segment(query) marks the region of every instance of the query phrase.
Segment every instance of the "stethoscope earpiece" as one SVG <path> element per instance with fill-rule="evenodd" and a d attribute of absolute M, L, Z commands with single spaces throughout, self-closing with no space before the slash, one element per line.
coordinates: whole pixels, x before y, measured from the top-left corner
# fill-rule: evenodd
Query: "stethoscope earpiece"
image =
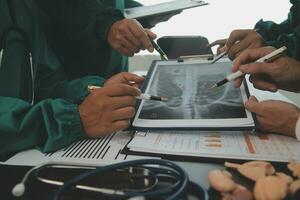
<path fill-rule="evenodd" d="M 12 190 L 12 192 L 13 196 L 17 197 L 21 197 L 25 192 L 25 184 L 22 182 L 18 183 L 17 186 L 16 184 Z"/>

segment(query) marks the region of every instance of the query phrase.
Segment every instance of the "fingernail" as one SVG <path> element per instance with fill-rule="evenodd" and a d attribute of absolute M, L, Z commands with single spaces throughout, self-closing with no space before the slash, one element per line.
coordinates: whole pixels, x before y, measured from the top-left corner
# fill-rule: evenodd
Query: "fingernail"
<path fill-rule="evenodd" d="M 154 51 L 154 48 L 151 46 L 149 46 L 148 49 L 151 53 L 152 52 Z"/>
<path fill-rule="evenodd" d="M 277 88 L 275 87 L 270 87 L 269 90 L 273 92 L 276 92 L 277 90 Z"/>

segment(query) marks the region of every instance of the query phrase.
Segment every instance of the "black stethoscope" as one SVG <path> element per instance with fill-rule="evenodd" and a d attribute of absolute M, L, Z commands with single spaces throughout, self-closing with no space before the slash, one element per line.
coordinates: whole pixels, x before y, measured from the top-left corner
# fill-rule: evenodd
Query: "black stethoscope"
<path fill-rule="evenodd" d="M 6 46 L 6 42 L 8 38 L 9 34 L 15 33 L 21 36 L 23 40 L 25 48 L 25 58 L 29 58 L 26 62 L 26 64 L 28 63 L 30 68 L 31 84 L 31 99 L 28 99 L 32 106 L 34 103 L 35 94 L 34 91 L 34 73 L 32 57 L 32 53 L 30 45 L 29 38 L 27 34 L 23 29 L 19 27 L 16 18 L 16 14 L 13 5 L 12 1 L 8 0 L 7 0 L 7 4 L 9 9 L 10 18 L 11 16 L 12 25 L 9 26 L 4 30 L 0 39 L 0 69 L 1 71 L 4 53 Z"/>
<path fill-rule="evenodd" d="M 155 199 L 178 200 L 187 195 L 190 195 L 202 200 L 208 200 L 208 194 L 206 190 L 198 184 L 195 183 L 189 180 L 187 173 L 178 165 L 170 161 L 157 159 L 144 159 L 140 160 L 128 161 L 101 167 L 84 166 L 76 164 L 69 165 L 61 163 L 49 163 L 34 167 L 25 174 L 21 182 L 14 187 L 12 191 L 14 196 L 22 196 L 25 191 L 25 183 L 31 174 L 34 173 L 37 179 L 45 183 L 51 184 L 59 186 L 58 190 L 54 194 L 53 200 L 57 200 L 61 198 L 64 192 L 71 187 L 84 190 L 101 193 L 103 195 L 111 198 L 120 199 Z M 88 185 L 84 185 L 83 181 L 96 176 L 108 174 L 113 171 L 122 171 L 127 173 L 131 183 L 137 182 L 138 188 L 115 188 L 99 187 Z M 40 170 L 52 167 L 57 168 L 62 168 L 65 170 L 77 168 L 83 169 L 91 169 L 86 172 L 73 177 L 71 179 L 64 181 L 51 179 L 39 176 L 38 174 Z M 163 186 L 157 184 L 163 181 Z"/>

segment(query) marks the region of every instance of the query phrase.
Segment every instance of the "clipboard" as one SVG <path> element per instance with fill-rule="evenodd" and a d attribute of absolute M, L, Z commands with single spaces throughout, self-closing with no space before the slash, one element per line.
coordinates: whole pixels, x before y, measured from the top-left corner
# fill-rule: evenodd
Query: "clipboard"
<path fill-rule="evenodd" d="M 146 6 L 142 6 L 124 9 L 124 14 L 125 18 L 132 19 L 134 19 L 146 17 L 160 14 L 177 11 L 200 6 L 208 5 L 209 4 L 201 0 L 174 0 L 172 1 Z"/>
<path fill-rule="evenodd" d="M 230 74 L 231 62 L 229 59 L 223 59 L 215 65 L 209 65 L 209 59 L 201 59 L 183 59 L 165 61 L 159 60 L 153 61 L 141 89 L 143 93 L 158 96 L 163 96 L 169 99 L 167 102 L 161 102 L 146 100 L 138 100 L 136 106 L 136 114 L 131 122 L 130 130 L 198 130 L 252 130 L 257 128 L 258 124 L 255 114 L 248 111 L 244 108 L 244 102 L 249 98 L 249 89 L 245 80 L 240 89 L 235 90 L 233 85 L 227 84 L 225 89 L 219 89 L 226 91 L 226 95 L 219 91 L 208 91 L 202 92 L 198 89 L 198 85 L 206 90 L 215 82 L 223 78 L 227 75 L 219 72 L 225 63 L 227 66 L 227 73 Z M 205 74 L 207 70 L 212 74 L 216 72 L 217 76 L 212 79 L 209 75 Z M 177 86 L 182 87 L 178 94 L 174 94 Z M 204 103 L 201 102 L 206 95 L 212 95 L 212 97 L 207 98 Z M 209 83 L 200 79 L 206 77 Z M 188 81 L 189 87 L 183 85 Z M 235 100 L 236 96 L 240 100 Z M 185 75 L 180 76 L 181 72 Z M 211 99 L 210 103 L 207 99 Z M 195 94 L 195 89 L 198 92 Z M 206 114 L 203 114 L 205 110 Z"/>

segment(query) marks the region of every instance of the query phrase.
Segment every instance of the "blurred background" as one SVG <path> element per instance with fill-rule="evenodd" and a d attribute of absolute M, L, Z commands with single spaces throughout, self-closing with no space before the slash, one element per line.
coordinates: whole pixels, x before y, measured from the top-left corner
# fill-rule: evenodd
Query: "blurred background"
<path fill-rule="evenodd" d="M 176 15 L 166 22 L 163 22 L 155 26 L 152 30 L 160 37 L 167 35 L 201 35 L 207 38 L 211 42 L 217 39 L 227 38 L 231 31 L 235 29 L 250 29 L 254 27 L 255 23 L 261 19 L 274 21 L 279 23 L 286 19 L 291 5 L 289 0 L 203 0 L 209 3 L 209 5 L 184 10 L 180 15 Z M 136 0 L 145 5 L 150 5 L 169 1 L 171 0 Z M 144 51 L 140 54 L 149 54 L 148 52 Z"/>

